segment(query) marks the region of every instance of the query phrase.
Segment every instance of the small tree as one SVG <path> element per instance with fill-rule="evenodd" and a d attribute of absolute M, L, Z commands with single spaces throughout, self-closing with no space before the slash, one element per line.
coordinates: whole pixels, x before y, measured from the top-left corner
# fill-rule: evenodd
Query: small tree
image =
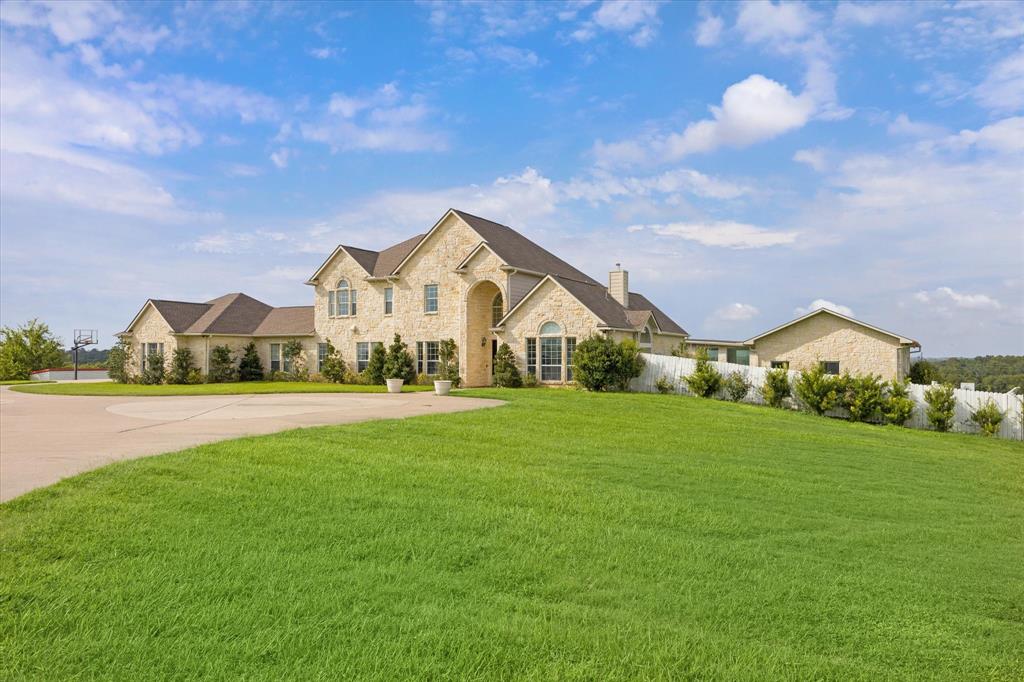
<path fill-rule="evenodd" d="M 221 383 L 236 381 L 237 374 L 235 369 L 233 356 L 230 348 L 226 344 L 214 346 L 210 351 L 208 381 L 211 383 Z"/>
<path fill-rule="evenodd" d="M 250 341 L 244 348 L 242 357 L 239 362 L 238 369 L 238 380 L 243 382 L 250 381 L 262 381 L 264 377 L 264 369 L 255 342 Z"/>
<path fill-rule="evenodd" d="M 678 345 L 671 350 L 671 356 L 676 357 L 691 358 L 693 355 L 688 348 L 685 342 L 679 342 Z"/>
<path fill-rule="evenodd" d="M 880 378 L 871 374 L 847 379 L 844 403 L 850 414 L 851 420 L 856 421 L 870 421 L 879 414 L 884 404 L 884 386 Z"/>
<path fill-rule="evenodd" d="M 413 357 L 408 351 L 407 346 L 402 340 L 400 334 L 395 334 L 394 338 L 387 351 L 383 368 L 384 379 L 401 379 L 410 384 L 415 380 L 415 365 Z"/>
<path fill-rule="evenodd" d="M 692 393 L 698 396 L 708 398 L 714 396 L 722 386 L 722 377 L 716 368 L 711 365 L 706 351 L 702 348 L 697 351 L 696 362 L 696 367 L 693 373 L 683 378 Z"/>
<path fill-rule="evenodd" d="M 628 391 L 631 380 L 641 375 L 645 365 L 645 360 L 640 354 L 639 346 L 631 339 L 626 339 L 617 344 L 616 353 L 615 380 L 617 388 L 622 391 Z M 574 366 L 575 364 L 575 352 L 574 354 Z"/>
<path fill-rule="evenodd" d="M 6 327 L 0 328 L 0 380 L 29 379 L 32 371 L 46 368 L 63 366 L 65 361 L 61 341 L 50 332 L 48 325 L 34 319 L 19 327 L 15 328 Z"/>
<path fill-rule="evenodd" d="M 303 381 L 308 380 L 308 369 L 306 365 L 305 356 L 302 344 L 298 339 L 289 339 L 282 347 L 282 356 L 285 362 L 285 365 L 291 367 L 288 378 L 293 381 Z"/>
<path fill-rule="evenodd" d="M 730 400 L 736 402 L 742 401 L 747 395 L 751 387 L 751 383 L 746 378 L 740 371 L 734 371 L 727 376 L 724 381 L 724 386 L 727 394 Z"/>
<path fill-rule="evenodd" d="M 501 343 L 498 348 L 495 356 L 494 367 L 494 385 L 498 387 L 514 388 L 518 388 L 522 386 L 522 377 L 516 364 L 515 354 L 507 343 Z"/>
<path fill-rule="evenodd" d="M 675 384 L 666 377 L 662 376 L 656 380 L 655 385 L 656 390 L 661 394 L 669 394 L 675 392 Z"/>
<path fill-rule="evenodd" d="M 165 367 L 163 354 L 156 352 L 152 352 L 146 358 L 146 365 L 141 377 L 141 383 L 149 385 L 162 384 L 165 379 Z"/>
<path fill-rule="evenodd" d="M 192 370 L 194 370 L 193 355 L 191 349 L 178 347 L 172 353 L 171 367 L 167 379 L 168 383 L 175 384 L 187 384 L 191 382 L 192 376 Z"/>
<path fill-rule="evenodd" d="M 983 436 L 990 437 L 998 435 L 999 427 L 1004 418 L 1004 414 L 992 400 L 988 400 L 981 406 L 971 413 L 970 418 L 980 429 Z"/>
<path fill-rule="evenodd" d="M 130 368 L 134 366 L 134 350 L 133 345 L 122 338 L 111 350 L 108 356 L 108 375 L 114 381 L 120 383 L 128 383 L 131 377 Z"/>
<path fill-rule="evenodd" d="M 383 344 L 373 344 L 367 367 L 365 371 L 367 383 L 374 385 L 380 385 L 385 383 L 385 375 L 384 371 L 387 355 Z"/>
<path fill-rule="evenodd" d="M 915 404 L 913 400 L 909 397 L 908 380 L 902 381 L 894 379 L 890 382 L 882 409 L 882 414 L 886 423 L 903 427 L 912 416 Z"/>
<path fill-rule="evenodd" d="M 574 350 L 573 359 L 573 373 L 574 381 L 588 391 L 601 391 L 613 386 L 617 383 L 617 359 L 616 344 L 609 336 L 601 334 L 595 334 L 579 342 Z"/>
<path fill-rule="evenodd" d="M 454 339 L 450 338 L 439 343 L 439 357 L 440 367 L 439 376 L 441 380 L 452 382 L 452 386 L 457 388 L 461 382 L 458 352 L 458 347 Z"/>
<path fill-rule="evenodd" d="M 954 390 L 951 385 L 946 384 L 934 386 L 925 391 L 924 397 L 927 404 L 926 416 L 930 424 L 937 430 L 943 432 L 948 431 L 952 425 L 955 414 L 955 401 Z"/>
<path fill-rule="evenodd" d="M 838 377 L 827 374 L 822 364 L 818 362 L 813 368 L 801 372 L 794 386 L 795 394 L 805 408 L 820 416 L 841 403 L 841 399 L 838 391 L 839 385 Z"/>
<path fill-rule="evenodd" d="M 910 382 L 919 385 L 929 385 L 940 378 L 938 372 L 933 364 L 927 360 L 921 359 L 911 364 L 909 374 Z"/>
<path fill-rule="evenodd" d="M 320 373 L 329 381 L 336 383 L 342 383 L 346 374 L 346 364 L 338 351 L 328 339 L 326 342 L 326 352 L 321 365 Z"/>
<path fill-rule="evenodd" d="M 761 393 L 764 400 L 770 407 L 781 408 L 785 399 L 792 395 L 792 391 L 787 370 L 783 368 L 776 368 L 770 370 L 766 373 L 764 383 L 761 388 Z"/>

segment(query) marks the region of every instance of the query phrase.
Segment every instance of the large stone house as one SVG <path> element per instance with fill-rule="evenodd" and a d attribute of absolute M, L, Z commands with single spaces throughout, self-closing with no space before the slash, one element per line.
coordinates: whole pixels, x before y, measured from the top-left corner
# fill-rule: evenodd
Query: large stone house
<path fill-rule="evenodd" d="M 605 286 L 506 226 L 457 210 L 449 210 L 429 231 L 378 252 L 340 244 L 305 283 L 314 289 L 314 306 L 274 308 L 243 294 L 229 294 L 204 303 L 149 300 L 120 336 L 135 345 L 136 371 L 142 370 L 147 354 L 160 351 L 168 362 L 175 347 L 191 347 L 198 366 L 207 371 L 211 347 L 226 344 L 236 352 L 254 340 L 266 370 L 287 370 L 282 345 L 291 338 L 303 343 L 307 367 L 316 372 L 328 339 L 338 349 L 349 366 L 358 371 L 366 367 L 373 344 L 387 344 L 397 332 L 409 345 L 421 374 L 437 373 L 439 341 L 450 338 L 457 340 L 463 382 L 470 386 L 490 385 L 495 352 L 502 341 L 510 344 L 522 370 L 536 375 L 542 382 L 563 383 L 572 380 L 572 355 L 577 342 L 593 334 L 607 334 L 616 340 L 633 339 L 647 352 L 667 353 L 688 337 L 686 331 L 642 295 L 628 290 L 628 272 L 616 268 Z"/>
<path fill-rule="evenodd" d="M 254 341 L 267 371 L 289 371 L 283 349 L 287 340 L 301 341 L 306 367 L 317 372 L 328 340 L 339 350 L 348 365 L 357 372 L 366 368 L 374 344 L 387 344 L 397 332 L 411 346 L 419 373 L 437 374 L 439 342 L 450 337 L 458 343 L 461 372 L 465 386 L 490 385 L 495 354 L 500 343 L 509 343 L 522 370 L 549 384 L 572 381 L 572 357 L 577 342 L 593 334 L 606 334 L 615 340 L 634 339 L 645 352 L 667 354 L 687 340 L 688 333 L 643 295 L 629 291 L 628 272 L 617 267 L 602 284 L 506 226 L 452 208 L 429 230 L 378 252 L 340 244 L 305 282 L 314 289 L 313 306 L 275 308 L 241 293 L 230 294 L 202 303 L 150 299 L 120 336 L 135 347 L 135 371 L 142 371 L 147 354 L 161 352 L 168 363 L 174 348 L 189 347 L 199 368 L 208 372 L 211 347 L 227 344 L 237 355 L 246 344 Z M 871 371 L 890 374 L 881 345 L 859 346 L 855 340 L 849 350 L 856 355 L 879 355 Z M 784 339 L 780 328 L 768 333 Z M 807 320 L 796 320 L 799 330 Z M 760 350 L 770 341 L 758 341 Z"/>

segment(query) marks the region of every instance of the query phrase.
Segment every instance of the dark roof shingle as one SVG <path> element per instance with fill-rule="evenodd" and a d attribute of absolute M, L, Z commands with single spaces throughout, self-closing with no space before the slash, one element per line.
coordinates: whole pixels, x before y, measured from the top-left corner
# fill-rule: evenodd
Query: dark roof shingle
<path fill-rule="evenodd" d="M 175 333 L 233 335 L 243 336 L 284 335 L 306 336 L 314 334 L 314 306 L 303 306 L 275 308 L 242 293 L 232 293 L 202 303 L 156 300 L 150 301 Z"/>

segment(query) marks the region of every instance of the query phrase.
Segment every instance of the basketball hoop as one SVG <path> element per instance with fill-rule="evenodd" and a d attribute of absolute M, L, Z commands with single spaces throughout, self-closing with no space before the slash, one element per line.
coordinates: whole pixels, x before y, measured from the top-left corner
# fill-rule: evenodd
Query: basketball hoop
<path fill-rule="evenodd" d="M 98 343 L 98 330 L 94 329 L 75 329 L 73 336 L 73 344 L 72 349 L 74 360 L 74 379 L 78 381 L 79 350 L 90 345 L 94 345 Z"/>

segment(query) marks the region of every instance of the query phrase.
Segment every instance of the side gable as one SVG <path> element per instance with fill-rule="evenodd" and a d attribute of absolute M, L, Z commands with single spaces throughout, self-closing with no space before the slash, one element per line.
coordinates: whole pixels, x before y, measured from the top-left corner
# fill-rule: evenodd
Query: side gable
<path fill-rule="evenodd" d="M 531 302 L 551 295 L 555 291 L 560 291 L 567 295 L 586 312 L 591 316 L 593 325 L 597 326 L 601 325 L 601 320 L 585 303 L 581 301 L 556 278 L 549 275 L 542 279 L 521 299 L 513 306 L 499 322 L 497 327 L 504 327 L 508 323 L 521 315 L 531 307 Z M 559 321 L 564 323 L 564 319 Z"/>
<path fill-rule="evenodd" d="M 117 335 L 125 335 L 131 333 L 146 311 L 151 308 L 162 318 L 172 332 L 178 333 L 182 332 L 209 310 L 211 304 L 152 299 L 148 299 L 127 327 Z"/>
<path fill-rule="evenodd" d="M 921 347 L 918 342 L 907 337 L 887 331 L 829 309 L 822 308 L 810 312 L 802 316 L 771 329 L 744 342 L 748 345 L 752 345 L 759 340 L 814 317 L 819 315 L 826 314 L 894 339 L 901 345 L 907 345 L 913 347 Z"/>

